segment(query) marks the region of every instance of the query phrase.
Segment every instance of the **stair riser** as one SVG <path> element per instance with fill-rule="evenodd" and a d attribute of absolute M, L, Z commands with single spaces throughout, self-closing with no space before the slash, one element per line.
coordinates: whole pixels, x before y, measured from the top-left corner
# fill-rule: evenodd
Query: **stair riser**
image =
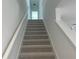
<path fill-rule="evenodd" d="M 33 23 L 33 22 L 37 23 L 38 22 L 43 23 L 43 21 L 28 21 L 28 23 Z"/>
<path fill-rule="evenodd" d="M 54 57 L 56 56 L 52 54 L 50 55 L 51 54 L 43 55 L 45 54 L 37 55 L 39 54 L 35 55 L 30 55 L 32 54 L 28 55 L 21 55 L 19 59 L 21 58 L 22 59 L 57 59 Z"/>
<path fill-rule="evenodd" d="M 28 24 L 43 24 L 43 23 L 42 19 L 41 21 L 28 21 Z"/>
<path fill-rule="evenodd" d="M 41 25 L 45 25 L 42 23 L 29 23 L 26 25 L 39 25 L 37 26 Z"/>
<path fill-rule="evenodd" d="M 36 22 L 40 22 L 40 23 L 44 21 L 28 21 L 28 23 L 31 22 L 31 23 Z"/>
<path fill-rule="evenodd" d="M 38 30 L 45 30 L 45 28 L 38 28 L 40 27 L 36 28 L 30 28 L 32 27 L 28 28 L 27 27 L 26 31 L 32 29 L 30 30 L 35 30 L 33 29 Z"/>
<path fill-rule="evenodd" d="M 43 26 L 44 28 L 44 25 L 29 25 L 29 24 L 26 26 Z"/>
<path fill-rule="evenodd" d="M 26 31 L 47 31 L 44 29 L 26 29 Z"/>
<path fill-rule="evenodd" d="M 48 36 L 25 36 L 24 39 L 48 39 Z"/>
<path fill-rule="evenodd" d="M 49 40 L 47 39 L 24 39 L 23 42 L 49 42 Z"/>
<path fill-rule="evenodd" d="M 43 22 L 28 22 L 28 24 L 43 24 Z"/>
<path fill-rule="evenodd" d="M 55 59 L 55 57 L 53 56 L 40 56 L 42 57 L 38 56 L 38 57 L 27 56 L 25 57 L 20 57 L 20 59 Z"/>
<path fill-rule="evenodd" d="M 43 26 L 27 26 L 27 28 L 46 28 Z"/>
<path fill-rule="evenodd" d="M 29 29 L 46 29 L 43 27 L 26 27 Z"/>
<path fill-rule="evenodd" d="M 40 42 L 37 41 L 33 42 L 35 41 L 31 42 L 33 41 L 29 42 L 23 42 L 23 45 L 50 45 L 50 42 L 47 42 L 43 41 L 45 42 L 39 41 Z"/>
<path fill-rule="evenodd" d="M 35 47 L 37 48 L 31 47 L 30 48 L 24 47 L 26 48 L 22 48 L 21 52 L 23 53 L 32 52 L 52 52 L 52 48 L 50 47 L 37 47 L 39 48 Z"/>
<path fill-rule="evenodd" d="M 44 32 L 26 32 L 25 35 L 46 35 L 48 33 Z"/>
<path fill-rule="evenodd" d="M 28 23 L 31 23 L 36 22 L 34 23 L 40 22 L 40 23 L 44 21 L 28 21 Z"/>

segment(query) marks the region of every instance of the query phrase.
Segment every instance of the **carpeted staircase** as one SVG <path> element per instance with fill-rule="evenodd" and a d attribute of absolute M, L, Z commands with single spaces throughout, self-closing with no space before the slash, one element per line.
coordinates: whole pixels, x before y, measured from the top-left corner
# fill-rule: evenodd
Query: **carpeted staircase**
<path fill-rule="evenodd" d="M 20 55 L 19 54 L 19 59 L 56 59 L 56 57 L 52 47 L 50 43 L 50 41 L 47 33 L 43 22 L 42 20 L 28 20 L 27 28 L 25 33 L 21 48 Z"/>

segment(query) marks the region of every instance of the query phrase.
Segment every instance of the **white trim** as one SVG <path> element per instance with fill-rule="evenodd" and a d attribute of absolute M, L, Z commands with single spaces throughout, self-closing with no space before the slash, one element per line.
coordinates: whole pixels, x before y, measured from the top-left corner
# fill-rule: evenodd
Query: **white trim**
<path fill-rule="evenodd" d="M 50 39 L 51 44 L 53 49 L 56 56 L 56 59 L 60 59 L 59 58 L 58 54 L 54 46 L 53 41 L 54 40 Z M 50 36 L 50 35 L 49 34 L 49 36 Z"/>
<path fill-rule="evenodd" d="M 8 46 L 8 47 L 5 52 L 3 56 L 3 59 L 8 59 L 8 57 L 11 51 L 15 41 L 17 36 L 18 36 L 19 31 L 22 26 L 23 23 L 27 15 L 26 13 L 22 20 L 15 33 L 14 34 L 14 35 L 9 45 Z"/>

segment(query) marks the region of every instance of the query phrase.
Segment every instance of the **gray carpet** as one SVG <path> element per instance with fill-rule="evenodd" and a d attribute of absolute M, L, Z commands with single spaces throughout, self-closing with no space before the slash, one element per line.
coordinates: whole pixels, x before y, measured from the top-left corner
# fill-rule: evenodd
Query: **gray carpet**
<path fill-rule="evenodd" d="M 26 28 L 27 28 L 25 33 L 24 38 L 22 42 L 21 51 L 20 52 L 19 59 L 56 59 L 56 57 L 52 47 L 50 43 L 50 41 L 47 33 L 43 22 L 42 20 L 28 20 L 28 23 Z"/>

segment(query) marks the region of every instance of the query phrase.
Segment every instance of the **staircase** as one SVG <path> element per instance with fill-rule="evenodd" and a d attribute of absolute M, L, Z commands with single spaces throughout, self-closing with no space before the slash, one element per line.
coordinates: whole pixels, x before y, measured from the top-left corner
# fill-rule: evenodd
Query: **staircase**
<path fill-rule="evenodd" d="M 19 59 L 56 59 L 52 46 L 51 46 L 49 38 L 45 29 L 44 24 L 42 20 L 28 20 L 27 28 L 25 33 L 21 48 L 20 55 L 19 54 Z"/>

